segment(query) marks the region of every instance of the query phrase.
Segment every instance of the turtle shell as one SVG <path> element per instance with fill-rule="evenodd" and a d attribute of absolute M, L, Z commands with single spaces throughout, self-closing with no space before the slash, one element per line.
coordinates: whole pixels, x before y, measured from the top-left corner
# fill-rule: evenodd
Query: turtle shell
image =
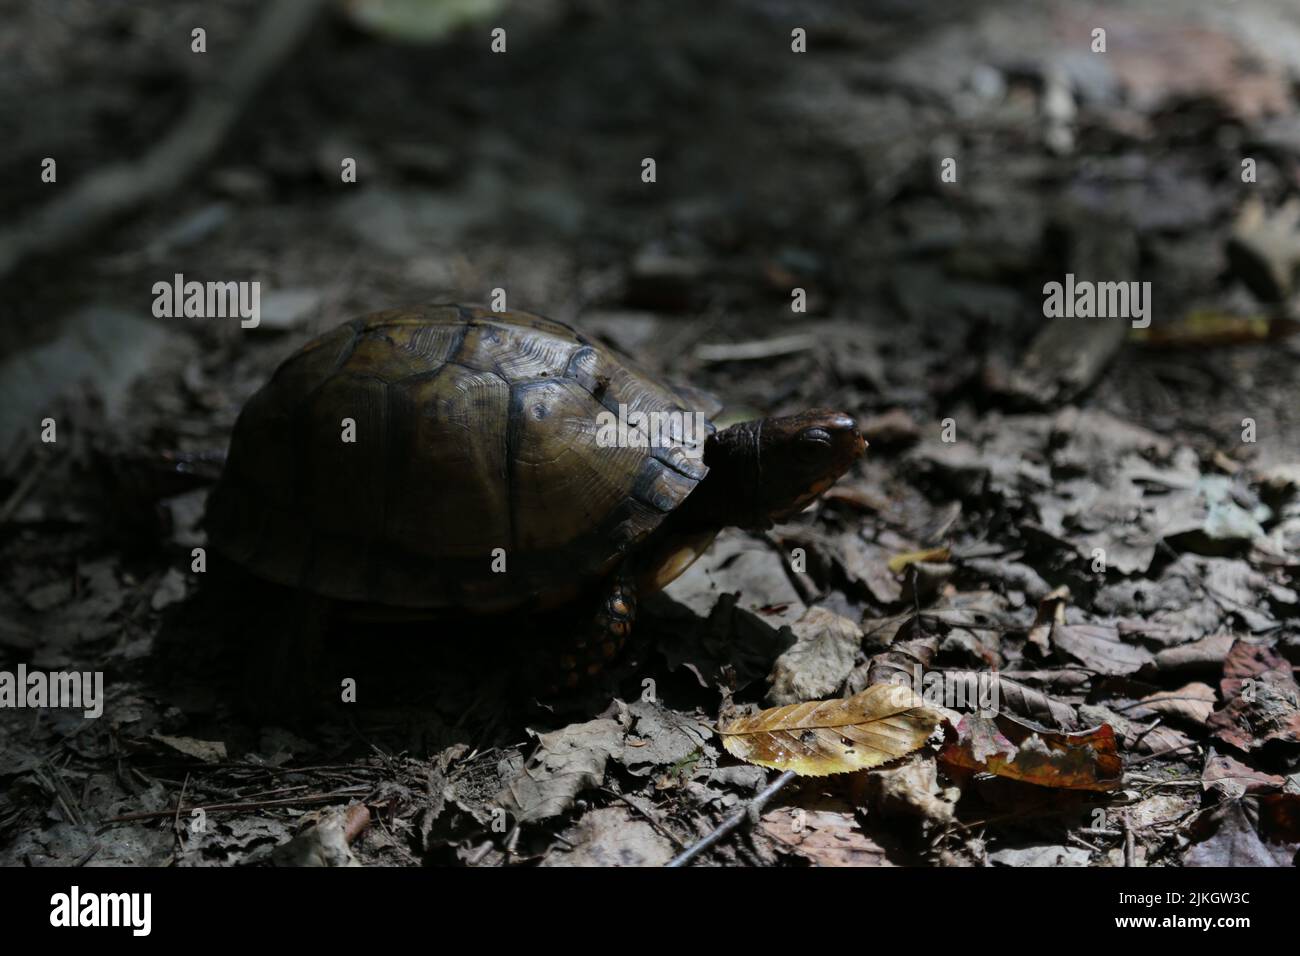
<path fill-rule="evenodd" d="M 209 539 L 219 552 L 265 579 L 335 598 L 404 607 L 457 608 L 486 612 L 561 604 L 604 576 L 663 523 L 708 472 L 697 453 L 678 440 L 653 447 L 621 447 L 598 441 L 600 412 L 706 412 L 685 394 L 656 381 L 614 352 L 561 323 L 530 314 L 451 305 L 381 312 L 355 319 L 312 341 L 286 360 L 245 406 L 235 426 L 225 470 L 208 503 Z M 346 419 L 354 422 L 353 441 L 345 441 Z"/>

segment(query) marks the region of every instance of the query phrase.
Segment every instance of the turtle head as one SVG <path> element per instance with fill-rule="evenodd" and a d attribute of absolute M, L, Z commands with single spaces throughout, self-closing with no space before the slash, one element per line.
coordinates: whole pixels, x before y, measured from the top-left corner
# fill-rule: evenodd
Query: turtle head
<path fill-rule="evenodd" d="M 730 523 L 749 528 L 764 528 L 797 514 L 824 492 L 863 454 L 867 446 L 852 416 L 830 409 L 814 409 L 797 415 L 769 418 L 739 423 L 712 435 L 706 443 L 704 461 L 710 470 L 709 481 L 715 482 L 716 501 L 726 502 L 722 509 L 730 513 Z"/>

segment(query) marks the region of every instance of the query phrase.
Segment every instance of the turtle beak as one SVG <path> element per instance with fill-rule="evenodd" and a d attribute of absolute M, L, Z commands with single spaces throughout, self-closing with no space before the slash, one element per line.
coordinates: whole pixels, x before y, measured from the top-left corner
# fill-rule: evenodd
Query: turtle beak
<path fill-rule="evenodd" d="M 869 444 L 855 424 L 853 428 L 853 435 L 856 440 L 853 449 L 853 459 L 856 460 L 866 453 Z"/>
<path fill-rule="evenodd" d="M 855 419 L 845 413 L 834 413 L 827 418 L 828 429 L 836 436 L 844 469 L 847 469 L 850 465 L 864 454 L 868 446 Z"/>

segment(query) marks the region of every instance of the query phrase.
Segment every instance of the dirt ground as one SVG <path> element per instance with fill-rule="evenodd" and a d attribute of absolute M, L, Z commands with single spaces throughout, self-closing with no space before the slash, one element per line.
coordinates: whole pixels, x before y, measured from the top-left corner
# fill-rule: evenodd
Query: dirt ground
<path fill-rule="evenodd" d="M 459 27 L 416 2 L 405 20 L 380 30 L 367 13 L 404 5 L 360 2 L 328 6 L 179 183 L 105 217 L 52 226 L 40 213 L 82 179 L 156 150 L 203 92 L 228 83 L 267 4 L 0 2 L 0 304 L 0 671 L 102 671 L 104 712 L 0 706 L 0 862 L 9 865 L 661 865 L 703 838 L 778 775 L 728 754 L 715 730 L 740 712 L 856 694 L 899 673 L 982 679 L 1001 699 L 996 719 L 944 698 L 942 738 L 878 770 L 792 781 L 695 865 L 1293 865 L 1300 845 L 1300 372 L 1293 285 L 1300 183 L 1300 12 L 1284 1 L 1135 3 L 725 0 L 713 5 L 562 0 L 470 4 Z M 250 712 L 241 690 L 265 649 L 227 640 L 252 617 L 271 630 L 296 626 L 293 602 L 236 573 L 193 573 L 205 499 L 240 406 L 295 347 L 349 317 L 410 302 L 487 302 L 499 288 L 513 307 L 569 321 L 671 381 L 690 382 L 724 399 L 719 424 L 826 405 L 857 415 L 872 447 L 817 507 L 763 535 L 728 530 L 690 571 L 644 607 L 630 652 L 608 673 L 561 700 L 519 691 L 520 642 L 563 639 L 569 621 L 333 624 L 323 655 L 361 691 L 323 716 Z M 1044 284 L 1067 276 L 1150 284 L 1151 322 L 1044 316 Z M 261 282 L 262 321 L 153 317 L 154 283 L 186 279 Z M 340 182 L 341 158 L 356 159 L 357 182 Z M 207 53 L 191 52 L 193 27 L 207 30 Z M 490 51 L 495 26 L 507 30 L 507 52 Z M 44 158 L 57 159 L 57 182 L 40 181 Z M 807 53 L 792 52 L 792 29 L 806 30 Z"/>

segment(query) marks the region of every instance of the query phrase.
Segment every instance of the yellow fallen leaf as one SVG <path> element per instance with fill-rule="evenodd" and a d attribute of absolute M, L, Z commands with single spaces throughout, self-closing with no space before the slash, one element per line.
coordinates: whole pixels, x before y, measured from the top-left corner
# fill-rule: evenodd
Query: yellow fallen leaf
<path fill-rule="evenodd" d="M 1173 348 L 1216 347 L 1258 342 L 1282 338 L 1296 331 L 1296 322 L 1283 317 L 1232 315 L 1206 310 L 1192 312 L 1181 320 L 1172 324 L 1130 329 L 1129 339 L 1151 347 Z"/>
<path fill-rule="evenodd" d="M 851 698 L 808 702 L 769 709 L 734 721 L 719 730 L 725 750 L 740 759 L 759 765 L 814 777 L 875 767 L 908 754 L 923 745 L 942 719 L 941 715 L 925 707 L 921 698 L 906 686 L 889 683 L 874 685 Z"/>
<path fill-rule="evenodd" d="M 950 557 L 950 550 L 947 546 L 929 549 L 899 554 L 889 559 L 887 566 L 891 572 L 897 574 L 912 564 L 922 562 L 944 562 Z"/>

